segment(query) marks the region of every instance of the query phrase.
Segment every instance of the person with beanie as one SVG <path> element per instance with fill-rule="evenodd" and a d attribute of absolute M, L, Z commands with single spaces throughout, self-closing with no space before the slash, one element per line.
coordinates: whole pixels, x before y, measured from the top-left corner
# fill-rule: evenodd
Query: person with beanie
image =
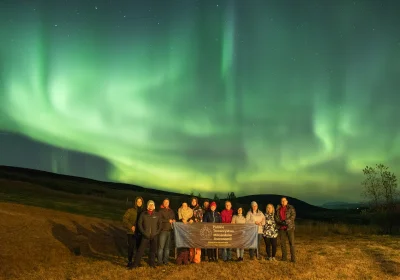
<path fill-rule="evenodd" d="M 193 215 L 194 221 L 195 223 L 199 223 L 202 222 L 203 218 L 203 212 L 198 202 L 198 200 L 196 197 L 192 197 L 191 202 L 191 207 L 193 211 Z M 201 249 L 199 248 L 190 248 L 190 262 L 195 263 L 200 263 L 201 261 Z"/>
<path fill-rule="evenodd" d="M 257 202 L 253 201 L 251 203 L 251 208 L 248 212 L 246 216 L 246 219 L 247 223 L 252 223 L 258 225 L 258 242 L 257 249 L 249 249 L 249 251 L 250 259 L 254 259 L 254 255 L 260 254 L 259 253 L 259 244 L 262 238 L 263 234 L 263 230 L 265 223 L 265 217 L 263 213 L 259 210 Z M 257 257 L 260 258 L 260 256 Z"/>
<path fill-rule="evenodd" d="M 217 206 L 216 202 L 213 201 L 210 205 L 210 211 L 206 212 L 205 216 L 203 218 L 203 222 L 210 223 L 220 223 L 222 222 L 220 214 L 217 211 Z M 207 249 L 208 259 L 208 261 L 218 261 L 217 256 L 217 249 Z"/>
<path fill-rule="evenodd" d="M 168 264 L 169 260 L 170 249 L 171 237 L 171 233 L 173 228 L 172 225 L 175 221 L 175 214 L 173 210 L 169 206 L 170 202 L 168 198 L 165 198 L 160 208 L 159 215 L 160 213 L 161 222 L 162 226 L 161 227 L 161 232 L 159 236 L 158 249 L 158 265 Z"/>
<path fill-rule="evenodd" d="M 241 207 L 240 206 L 237 210 L 237 214 L 232 217 L 232 219 L 231 223 L 234 224 L 244 224 L 246 223 L 246 219 L 243 215 L 243 208 Z M 244 253 L 244 248 L 238 248 L 236 249 L 237 255 L 237 261 L 243 261 Z"/>
<path fill-rule="evenodd" d="M 147 211 L 143 212 L 139 218 L 138 227 L 143 236 L 139 249 L 135 257 L 135 260 L 132 268 L 135 268 L 139 266 L 142 257 L 146 248 L 146 247 L 150 247 L 149 254 L 149 263 L 150 267 L 155 268 L 155 257 L 157 249 L 157 245 L 158 237 L 161 231 L 161 225 L 162 227 L 161 219 L 159 213 L 155 211 L 155 204 L 153 200 L 149 200 L 147 203 Z"/>
<path fill-rule="evenodd" d="M 137 222 L 138 222 L 140 208 L 143 208 L 143 199 L 140 197 L 136 197 L 133 207 L 129 208 L 125 213 L 123 217 L 123 224 L 127 232 L 128 242 L 128 262 L 127 266 L 129 269 L 132 265 L 133 255 L 137 250 L 139 246 L 138 241 L 140 233 L 138 234 Z"/>

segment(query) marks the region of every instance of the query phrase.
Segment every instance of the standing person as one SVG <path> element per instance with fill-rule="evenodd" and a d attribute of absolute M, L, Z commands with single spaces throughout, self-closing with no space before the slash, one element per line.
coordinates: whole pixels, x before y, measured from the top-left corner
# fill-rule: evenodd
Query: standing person
<path fill-rule="evenodd" d="M 228 199 L 225 203 L 225 208 L 221 213 L 221 217 L 222 223 L 232 223 L 233 211 L 231 202 Z M 232 259 L 231 252 L 231 248 L 224 248 L 222 252 L 222 257 L 224 262 L 231 261 Z"/>
<path fill-rule="evenodd" d="M 134 243 L 135 241 L 134 248 L 134 253 L 136 254 L 138 250 L 142 239 L 142 235 L 139 229 L 138 228 L 138 223 L 141 215 L 144 210 L 145 212 L 144 203 L 144 199 L 140 196 L 139 196 L 135 198 L 135 204 L 134 208 L 136 208 L 137 212 L 136 226 L 136 230 L 134 234 Z"/>
<path fill-rule="evenodd" d="M 187 202 L 183 202 L 181 206 L 178 210 L 178 216 L 179 222 L 181 222 L 185 224 L 192 224 L 193 222 L 193 209 L 189 208 Z M 180 248 L 178 254 L 178 258 L 177 256 L 176 263 L 179 265 L 183 264 L 185 265 L 190 263 L 189 258 L 190 260 L 190 252 L 189 248 Z"/>
<path fill-rule="evenodd" d="M 275 216 L 276 222 L 279 227 L 279 235 L 282 253 L 282 261 L 286 261 L 287 257 L 286 238 L 288 239 L 290 247 L 291 259 L 292 262 L 296 262 L 295 253 L 294 237 L 295 225 L 296 212 L 293 206 L 288 204 L 288 201 L 286 197 L 281 197 L 281 205 L 278 205 L 276 211 Z"/>
<path fill-rule="evenodd" d="M 246 223 L 246 219 L 243 215 L 243 208 L 241 207 L 240 206 L 237 210 L 237 215 L 234 215 L 232 218 L 232 224 L 244 224 Z M 237 253 L 237 261 L 243 261 L 244 253 L 244 248 L 238 248 L 236 249 Z"/>
<path fill-rule="evenodd" d="M 178 218 L 180 222 L 189 223 L 193 223 L 193 209 L 189 208 L 187 202 L 183 202 L 181 206 L 178 210 Z"/>
<path fill-rule="evenodd" d="M 133 255 L 135 247 L 135 238 L 134 236 L 137 229 L 136 227 L 137 221 L 137 210 L 134 204 L 133 207 L 129 208 L 125 213 L 123 217 L 123 224 L 126 230 L 128 239 L 128 262 L 127 266 L 128 268 L 132 267 L 132 263 Z"/>
<path fill-rule="evenodd" d="M 163 264 L 167 265 L 169 261 L 170 250 L 170 246 L 172 227 L 172 223 L 175 222 L 175 214 L 173 210 L 169 206 L 170 202 L 168 198 L 165 198 L 160 208 L 161 208 L 159 212 L 162 224 L 161 228 L 161 232 L 159 236 L 158 257 L 158 265 L 163 265 Z"/>
<path fill-rule="evenodd" d="M 272 204 L 268 204 L 266 208 L 265 219 L 265 224 L 263 234 L 264 241 L 266 245 L 267 259 L 268 260 L 275 260 L 276 253 L 277 249 L 277 241 L 278 231 L 275 219 L 275 210 L 273 205 Z M 271 252 L 271 246 L 272 248 L 272 255 Z"/>
<path fill-rule="evenodd" d="M 210 205 L 210 211 L 207 211 L 204 217 L 203 218 L 203 222 L 210 223 L 220 223 L 222 222 L 220 214 L 216 211 L 217 207 L 217 206 L 216 202 L 213 201 Z M 218 261 L 217 258 L 217 249 L 207 249 L 208 259 L 208 261 Z"/>
<path fill-rule="evenodd" d="M 258 245 L 257 249 L 250 249 L 249 251 L 250 259 L 254 260 L 254 255 L 260 254 L 259 253 L 259 244 L 262 238 L 263 232 L 263 228 L 265 224 L 265 217 L 263 213 L 259 210 L 257 202 L 253 201 L 251 203 L 251 208 L 247 214 L 246 216 L 246 220 L 248 223 L 252 223 L 258 225 Z M 257 257 L 260 259 L 260 256 Z"/>
<path fill-rule="evenodd" d="M 193 197 L 191 201 L 191 207 L 193 211 L 193 218 L 195 223 L 199 223 L 202 222 L 203 218 L 203 211 L 198 202 L 198 199 L 195 197 Z M 196 263 L 200 263 L 201 261 L 201 249 L 199 248 L 190 248 L 190 262 Z"/>
<path fill-rule="evenodd" d="M 138 227 L 143 236 L 140 245 L 139 249 L 135 257 L 134 263 L 132 269 L 138 267 L 145 250 L 148 246 L 150 247 L 149 256 L 149 263 L 150 267 L 155 268 L 155 258 L 157 247 L 158 236 L 161 231 L 161 219 L 159 213 L 155 211 L 155 205 L 154 201 L 150 200 L 147 203 L 147 211 L 143 212 L 140 216 L 138 224 Z"/>
<path fill-rule="evenodd" d="M 205 199 L 203 203 L 203 208 L 202 206 L 203 214 L 203 218 L 205 214 L 208 210 L 209 212 L 209 200 L 207 199 Z M 201 260 L 204 261 L 205 261 L 207 253 L 206 254 L 207 250 L 205 249 L 201 249 Z"/>

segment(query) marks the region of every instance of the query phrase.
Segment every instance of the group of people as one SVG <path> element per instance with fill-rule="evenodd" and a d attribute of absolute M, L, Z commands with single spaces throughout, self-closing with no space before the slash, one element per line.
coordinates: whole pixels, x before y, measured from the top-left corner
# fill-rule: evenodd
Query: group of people
<path fill-rule="evenodd" d="M 148 201 L 145 210 L 143 197 L 137 197 L 133 206 L 126 211 L 123 218 L 123 223 L 126 229 L 128 237 L 128 262 L 127 267 L 130 269 L 138 267 L 146 249 L 149 248 L 149 265 L 153 267 L 169 264 L 172 231 L 174 222 L 181 222 L 187 224 L 203 222 L 208 223 L 226 223 L 239 224 L 250 223 L 258 225 L 258 245 L 263 238 L 266 246 L 267 260 L 276 260 L 277 240 L 279 236 L 282 253 L 282 262 L 287 260 L 286 238 L 289 242 L 291 261 L 296 262 L 295 254 L 294 237 L 296 212 L 294 207 L 289 204 L 286 197 L 281 197 L 281 204 L 275 209 L 272 204 L 268 204 L 264 214 L 259 208 L 257 202 L 253 201 L 250 209 L 245 216 L 244 208 L 240 207 L 234 212 L 231 201 L 225 201 L 225 209 L 218 213 L 216 201 L 210 202 L 206 199 L 201 207 L 196 197 L 192 198 L 190 204 L 183 202 L 177 213 L 177 221 L 175 212 L 171 209 L 169 199 L 164 199 L 159 211 L 156 211 L 155 203 L 152 199 Z M 185 248 L 180 248 L 178 256 L 176 260 L 177 264 L 199 263 L 206 260 L 206 256 L 210 262 L 217 261 L 217 249 Z M 222 261 L 232 261 L 231 248 L 226 248 L 222 250 Z M 236 248 L 237 261 L 243 261 L 245 248 Z M 261 259 L 257 249 L 249 249 L 250 260 L 257 256 Z M 156 265 L 156 254 L 158 263 Z"/>

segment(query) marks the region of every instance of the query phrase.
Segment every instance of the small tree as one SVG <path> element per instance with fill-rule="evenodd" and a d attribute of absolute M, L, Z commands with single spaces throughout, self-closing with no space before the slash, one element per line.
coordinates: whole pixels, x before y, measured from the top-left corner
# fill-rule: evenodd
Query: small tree
<path fill-rule="evenodd" d="M 202 197 L 200 193 L 198 193 L 198 199 L 201 199 Z"/>
<path fill-rule="evenodd" d="M 214 197 L 213 201 L 214 200 L 216 202 L 220 200 L 217 194 L 215 194 Z"/>
<path fill-rule="evenodd" d="M 235 194 L 233 193 L 235 192 L 230 192 L 229 194 L 228 192 L 227 200 L 234 201 L 236 198 Z"/>
<path fill-rule="evenodd" d="M 363 180 L 362 184 L 364 188 L 364 195 L 371 204 L 371 209 L 377 218 L 378 223 L 384 226 L 385 233 L 391 233 L 394 221 L 394 215 L 397 192 L 397 178 L 394 173 L 390 172 L 388 167 L 382 164 L 378 164 L 374 167 L 366 166 L 363 170 L 363 174 L 367 177 Z"/>

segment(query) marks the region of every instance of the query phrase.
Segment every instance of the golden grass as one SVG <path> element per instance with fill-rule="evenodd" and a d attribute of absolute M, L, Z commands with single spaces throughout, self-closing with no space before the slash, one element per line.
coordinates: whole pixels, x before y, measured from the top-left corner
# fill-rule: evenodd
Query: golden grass
<path fill-rule="evenodd" d="M 204 263 L 185 266 L 172 265 L 151 270 L 143 259 L 141 268 L 130 271 L 125 268 L 126 237 L 119 222 L 84 216 L 30 206 L 8 203 L 0 203 L 0 279 L 7 279 L 185 279 L 307 279 L 400 279 L 400 239 L 396 237 L 358 234 L 353 233 L 342 225 L 335 227 L 341 229 L 335 232 L 326 225 L 320 226 L 313 224 L 299 224 L 296 234 L 297 263 L 283 262 L 253 261 L 247 260 L 242 263 Z M 347 231 L 339 235 L 340 230 Z M 281 251 L 278 247 L 278 259 Z M 261 254 L 266 251 L 262 248 Z"/>

